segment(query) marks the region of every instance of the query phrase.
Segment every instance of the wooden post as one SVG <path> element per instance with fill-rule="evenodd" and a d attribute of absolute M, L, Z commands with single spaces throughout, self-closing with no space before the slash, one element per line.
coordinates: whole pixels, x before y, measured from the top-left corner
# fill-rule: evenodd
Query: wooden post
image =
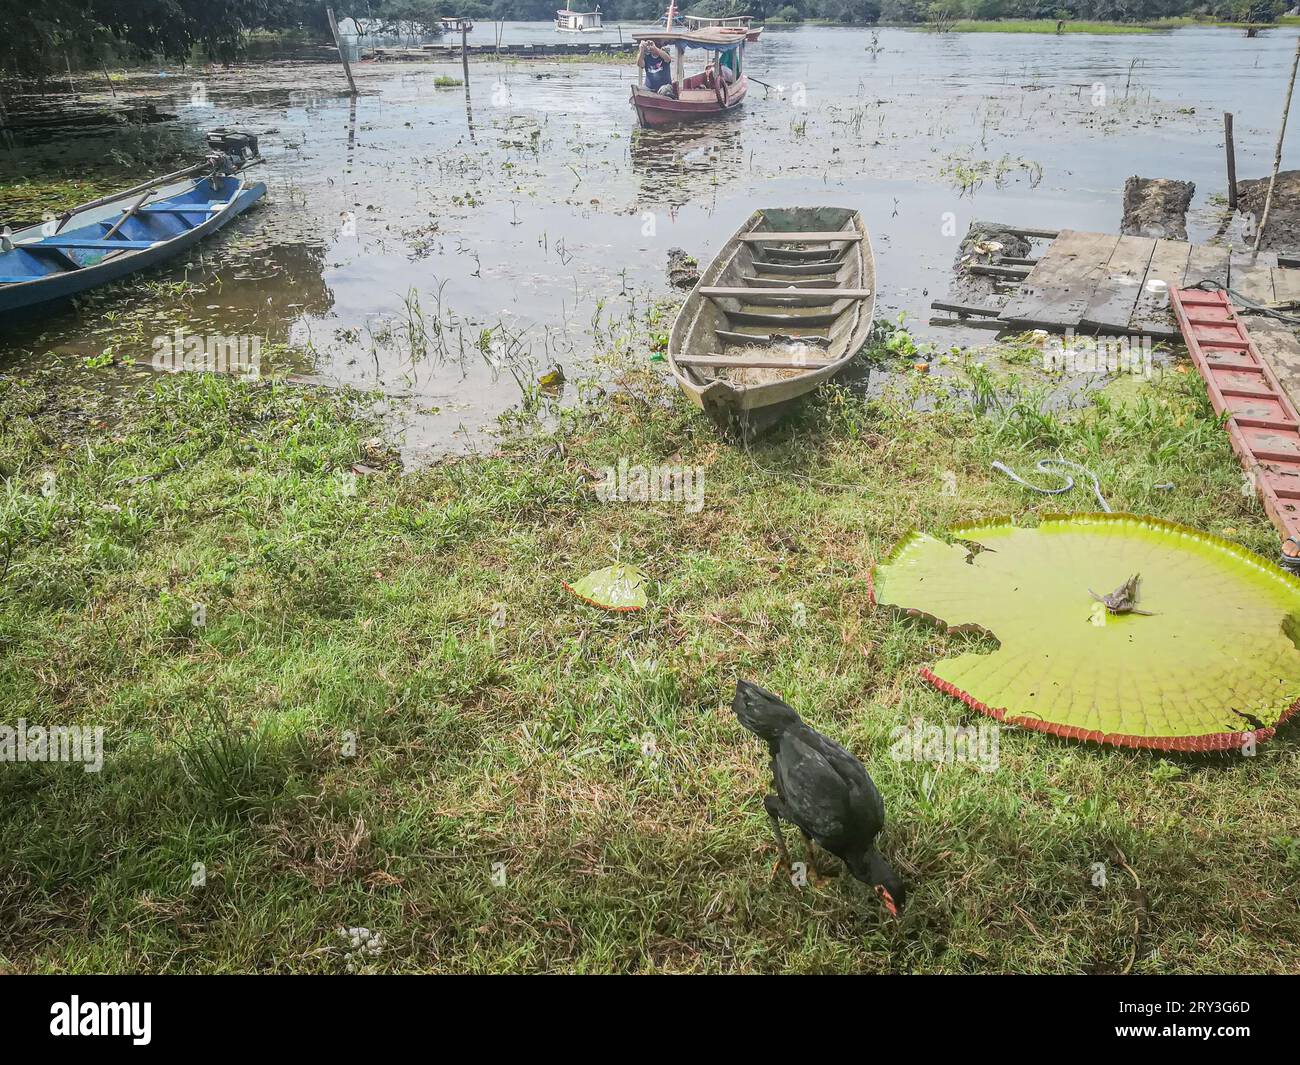
<path fill-rule="evenodd" d="M 466 40 L 468 31 L 464 23 L 461 24 L 462 42 L 462 61 L 464 82 L 467 87 L 469 83 L 469 68 L 468 61 L 467 44 Z"/>
<path fill-rule="evenodd" d="M 341 59 L 350 88 L 350 94 L 354 97 L 358 94 L 350 67 L 350 63 L 339 33 L 337 21 L 332 7 L 327 7 L 327 14 L 333 37 Z"/>
<path fill-rule="evenodd" d="M 1297 69 L 1300 65 L 1300 38 L 1298 38 L 1295 55 L 1287 90 L 1275 151 L 1275 156 L 1262 215 L 1257 232 L 1253 248 L 1251 261 L 1254 266 L 1260 249 L 1264 231 L 1268 221 L 1274 189 L 1280 166 L 1284 136 L 1297 74 Z"/>
<path fill-rule="evenodd" d="M 1233 128 L 1233 114 L 1225 111 L 1224 118 L 1228 189 L 1228 204 L 1229 210 L 1235 210 L 1237 206 L 1235 152 Z"/>

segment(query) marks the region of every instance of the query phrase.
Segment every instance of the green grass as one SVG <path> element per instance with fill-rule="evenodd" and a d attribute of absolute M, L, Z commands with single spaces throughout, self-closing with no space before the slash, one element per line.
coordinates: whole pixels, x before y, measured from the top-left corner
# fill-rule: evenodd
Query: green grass
<path fill-rule="evenodd" d="M 948 27 L 949 32 L 971 33 L 976 32 L 1009 33 L 1057 33 L 1057 20 L 1051 19 L 1036 20 L 957 20 Z M 1076 21 L 1066 21 L 1060 32 L 1106 35 L 1149 33 L 1153 31 L 1151 26 L 1132 23 Z"/>
<path fill-rule="evenodd" d="M 205 148 L 203 137 L 193 130 L 177 128 L 169 124 L 128 125 L 115 130 L 110 144 L 104 146 L 103 157 L 95 156 L 92 165 L 59 157 L 47 157 L 38 152 L 34 158 L 6 164 L 0 171 L 0 221 L 17 226 L 36 224 L 47 214 L 51 216 L 139 182 L 142 173 L 166 173 L 201 159 Z"/>
<path fill-rule="evenodd" d="M 1279 22 L 1254 24 L 1217 20 L 1204 17 L 1174 16 L 1133 22 L 1088 21 L 1067 20 L 1061 29 L 1062 33 L 1081 33 L 1105 35 L 1124 34 L 1141 34 L 1196 25 L 1203 25 L 1240 29 L 1253 25 L 1257 28 L 1269 28 L 1289 24 L 1300 24 L 1300 16 L 1282 16 Z M 1056 34 L 1058 24 L 1056 19 L 1022 20 L 958 20 L 944 28 L 949 32 L 1036 33 Z"/>
<path fill-rule="evenodd" d="M 531 58 L 510 53 L 500 53 L 500 61 L 518 65 L 524 65 L 534 70 L 541 64 L 592 64 L 597 65 L 620 64 L 636 64 L 636 51 L 619 51 L 617 52 L 595 52 L 573 55 L 549 55 L 542 57 Z"/>
<path fill-rule="evenodd" d="M 204 377 L 169 377 L 136 399 L 71 388 L 66 374 L 0 381 L 0 720 L 105 726 L 106 765 L 99 775 L 64 765 L 5 765 L 0 773 L 0 968 L 12 971 L 345 971 L 346 926 L 382 932 L 383 950 L 352 963 L 368 971 L 1294 971 L 1300 963 L 1294 806 L 1300 763 L 1294 726 L 1249 758 L 1163 758 L 1004 731 L 999 771 L 892 761 L 890 729 L 913 718 L 956 724 L 974 715 L 921 682 L 917 669 L 962 641 L 870 606 L 870 565 L 911 526 L 938 528 L 960 518 L 1062 509 L 1062 498 L 1032 496 L 988 470 L 995 457 L 1021 468 L 1053 451 L 1093 466 L 1113 506 L 1188 522 L 1271 552 L 1275 536 L 1251 498 L 1194 373 L 1174 373 L 1067 417 L 973 363 L 947 384 L 909 372 L 898 397 L 872 402 L 831 390 L 751 454 L 723 443 L 659 376 L 641 372 L 542 429 L 523 418 L 493 455 L 347 481 L 373 430 L 346 397 Z M 804 889 L 768 880 L 774 856 L 760 801 L 767 784 L 764 755 L 727 709 L 737 675 L 759 679 L 862 757 L 887 797 L 890 822 L 881 845 L 912 886 L 901 923 L 847 877 Z M 588 478 L 620 457 L 703 467 L 705 507 L 600 503 Z M 647 611 L 613 616 L 578 602 L 560 584 L 619 559 L 640 565 L 652 580 Z M 912 410 L 912 389 L 942 392 L 926 414 Z M 1116 847 L 1142 882 L 1141 896 L 1111 856 Z M 1107 888 L 1089 883 L 1096 861 L 1110 862 Z"/>

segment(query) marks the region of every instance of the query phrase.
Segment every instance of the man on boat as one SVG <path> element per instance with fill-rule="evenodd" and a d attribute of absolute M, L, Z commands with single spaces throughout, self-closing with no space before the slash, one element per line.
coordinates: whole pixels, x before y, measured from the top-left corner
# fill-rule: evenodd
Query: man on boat
<path fill-rule="evenodd" d="M 637 57 L 637 65 L 645 72 L 645 87 L 653 92 L 673 98 L 677 97 L 672 78 L 672 62 L 670 53 L 651 41 L 643 40 L 640 45 Z"/>

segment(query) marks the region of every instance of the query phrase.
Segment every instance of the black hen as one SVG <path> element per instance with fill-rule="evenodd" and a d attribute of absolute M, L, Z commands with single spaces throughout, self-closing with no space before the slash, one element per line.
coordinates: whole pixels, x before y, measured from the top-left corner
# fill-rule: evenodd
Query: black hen
<path fill-rule="evenodd" d="M 896 917 L 906 901 L 905 885 L 875 846 L 875 839 L 885 824 L 884 801 L 861 762 L 838 744 L 807 726 L 790 706 L 762 687 L 739 679 L 732 709 L 745 728 L 766 742 L 771 753 L 775 792 L 764 800 L 782 859 L 788 868 L 790 861 L 780 827 L 781 818 L 797 826 L 811 846 L 814 842 L 843 860 L 851 874 L 874 889 Z"/>

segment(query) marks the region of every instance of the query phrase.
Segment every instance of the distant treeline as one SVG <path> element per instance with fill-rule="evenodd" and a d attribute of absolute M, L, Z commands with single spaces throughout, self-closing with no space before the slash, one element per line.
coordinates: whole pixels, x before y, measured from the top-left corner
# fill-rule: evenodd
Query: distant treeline
<path fill-rule="evenodd" d="M 1061 0 L 701 0 L 697 3 L 686 2 L 681 5 L 684 12 L 710 17 L 746 14 L 762 19 L 796 22 L 816 20 L 850 24 L 897 23 L 923 23 L 948 19 L 1036 19 L 1137 22 L 1173 17 L 1196 16 L 1232 21 L 1274 22 L 1290 5 L 1282 0 Z M 466 16 L 477 19 L 550 20 L 562 0 L 451 0 L 442 6 L 443 14 Z M 606 22 L 654 22 L 667 10 L 667 0 L 600 0 L 599 6 Z M 589 10 L 594 4 L 573 2 L 573 10 Z M 424 0 L 408 0 L 419 5 Z"/>
<path fill-rule="evenodd" d="M 0 0 L 0 20 L 7 32 L 0 37 L 0 67 L 12 72 L 47 72 L 105 62 L 145 61 L 157 57 L 176 60 L 199 53 L 217 61 L 234 60 L 248 34 L 260 31 L 295 31 L 328 36 L 324 0 Z M 1132 22 L 1191 15 L 1246 22 L 1274 22 L 1288 6 L 1283 0 L 943 0 L 702 0 L 685 2 L 683 11 L 711 17 L 739 14 L 790 22 L 817 20 L 856 24 L 945 22 L 954 19 L 1053 19 Z M 468 17 L 479 20 L 551 21 L 562 0 L 334 0 L 339 20 L 351 15 L 388 25 L 434 30 L 440 17 Z M 605 21 L 652 23 L 664 13 L 667 0 L 598 0 Z M 596 5 L 596 0 L 574 0 L 574 11 Z"/>
<path fill-rule="evenodd" d="M 1196 3 L 1185 0 L 1003 0 L 881 0 L 871 5 L 878 10 L 878 21 L 916 23 L 949 19 L 991 20 L 1002 19 L 1031 20 L 1068 20 L 1107 22 L 1143 22 L 1190 16 L 1227 21 L 1264 23 L 1276 21 L 1291 5 L 1281 0 L 1205 0 Z"/>

